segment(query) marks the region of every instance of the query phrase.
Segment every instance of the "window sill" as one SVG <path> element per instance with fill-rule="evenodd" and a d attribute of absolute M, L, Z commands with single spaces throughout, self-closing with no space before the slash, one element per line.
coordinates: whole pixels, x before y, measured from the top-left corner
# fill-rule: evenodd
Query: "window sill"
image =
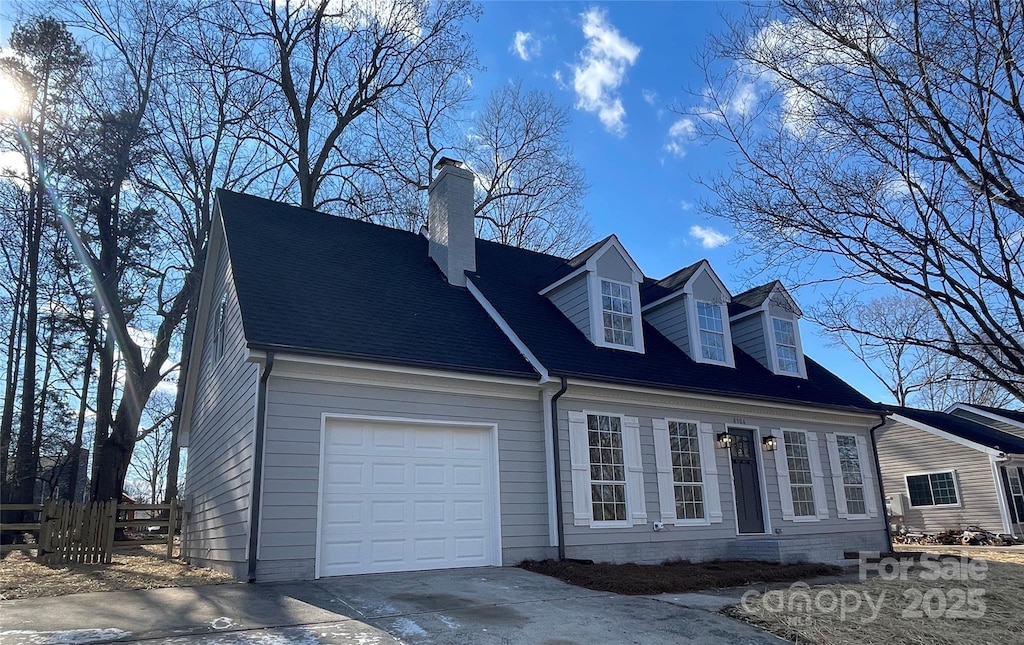
<path fill-rule="evenodd" d="M 667 520 L 664 522 L 666 525 L 684 527 L 688 527 L 711 526 L 711 523 L 709 519 L 675 519 L 673 520 Z"/>
<path fill-rule="evenodd" d="M 626 521 L 591 521 L 589 526 L 594 529 L 615 528 L 631 528 L 634 524 L 628 520 Z"/>
<path fill-rule="evenodd" d="M 822 520 L 816 516 L 795 516 L 788 520 L 789 521 L 800 523 L 819 522 Z"/>
<path fill-rule="evenodd" d="M 947 504 L 919 505 L 910 504 L 909 507 L 915 509 L 941 509 L 960 508 L 963 506 L 959 503 Z"/>

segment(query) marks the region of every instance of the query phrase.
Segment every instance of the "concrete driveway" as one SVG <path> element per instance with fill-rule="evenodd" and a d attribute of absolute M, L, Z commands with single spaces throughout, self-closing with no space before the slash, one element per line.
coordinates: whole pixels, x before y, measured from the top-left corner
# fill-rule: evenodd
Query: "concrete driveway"
<path fill-rule="evenodd" d="M 777 644 L 785 642 L 743 623 L 706 611 L 679 606 L 667 598 L 621 596 L 570 586 L 552 578 L 513 568 L 483 568 L 331 578 L 313 582 L 246 585 L 238 584 L 125 592 L 103 592 L 37 600 L 0 602 L 0 641 L 3 645 L 122 642 L 226 644 L 252 643 L 260 645 L 357 643 L 362 645 L 409 644 L 497 644 L 594 645 L 600 643 L 668 643 Z"/>

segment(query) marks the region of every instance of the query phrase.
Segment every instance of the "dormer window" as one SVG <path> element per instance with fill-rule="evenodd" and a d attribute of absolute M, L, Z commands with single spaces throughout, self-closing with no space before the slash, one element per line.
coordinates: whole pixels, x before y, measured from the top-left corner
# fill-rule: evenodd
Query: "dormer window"
<path fill-rule="evenodd" d="M 726 363 L 726 342 L 722 308 L 720 305 L 711 302 L 697 301 L 696 305 L 698 317 L 700 350 L 702 358 L 707 361 Z"/>
<path fill-rule="evenodd" d="M 624 346 L 631 348 L 634 346 L 632 289 L 629 285 L 602 279 L 601 283 L 603 330 L 605 343 Z"/>
<path fill-rule="evenodd" d="M 775 341 L 775 353 L 779 372 L 788 374 L 799 375 L 798 348 L 796 336 L 795 325 L 794 321 L 773 317 L 772 324 Z"/>

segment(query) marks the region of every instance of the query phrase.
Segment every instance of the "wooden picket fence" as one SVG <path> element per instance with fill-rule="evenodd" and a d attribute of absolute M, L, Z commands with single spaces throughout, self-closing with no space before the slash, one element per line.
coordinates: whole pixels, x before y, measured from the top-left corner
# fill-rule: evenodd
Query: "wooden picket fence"
<path fill-rule="evenodd" d="M 38 522 L 28 522 L 0 524 L 0 532 L 14 531 L 35 533 L 36 543 L 0 545 L 0 554 L 11 550 L 36 551 L 39 560 L 50 566 L 87 563 L 110 563 L 115 549 L 152 544 L 166 544 L 166 558 L 171 559 L 173 552 L 173 541 L 179 517 L 179 503 L 175 499 L 169 504 L 119 504 L 114 500 L 90 503 L 74 503 L 64 500 L 46 500 L 42 505 L 3 505 L 0 510 L 39 514 Z M 166 536 L 152 539 L 116 541 L 117 528 L 152 527 L 167 528 Z M 167 511 L 167 517 L 135 517 L 140 512 L 157 513 Z"/>

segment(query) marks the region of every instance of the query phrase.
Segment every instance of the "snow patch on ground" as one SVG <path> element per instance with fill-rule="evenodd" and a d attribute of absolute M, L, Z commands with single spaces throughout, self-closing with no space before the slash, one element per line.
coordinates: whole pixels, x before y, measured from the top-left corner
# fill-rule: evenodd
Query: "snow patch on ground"
<path fill-rule="evenodd" d="M 234 624 L 233 620 L 228 617 L 220 617 L 210 622 L 211 628 L 217 630 L 223 630 L 231 628 Z"/>
<path fill-rule="evenodd" d="M 448 628 L 453 630 L 458 629 L 459 625 L 455 620 L 450 617 L 443 615 L 438 614 L 437 617 L 440 622 L 444 624 Z"/>
<path fill-rule="evenodd" d="M 16 644 L 25 645 L 73 645 L 121 639 L 131 636 L 131 632 L 113 628 L 105 629 L 81 629 L 58 631 L 0 630 L 0 642 L 12 645 Z"/>
<path fill-rule="evenodd" d="M 428 633 L 415 622 L 408 618 L 402 617 L 394 619 L 393 626 L 393 630 L 403 637 L 418 636 L 424 636 Z"/>

